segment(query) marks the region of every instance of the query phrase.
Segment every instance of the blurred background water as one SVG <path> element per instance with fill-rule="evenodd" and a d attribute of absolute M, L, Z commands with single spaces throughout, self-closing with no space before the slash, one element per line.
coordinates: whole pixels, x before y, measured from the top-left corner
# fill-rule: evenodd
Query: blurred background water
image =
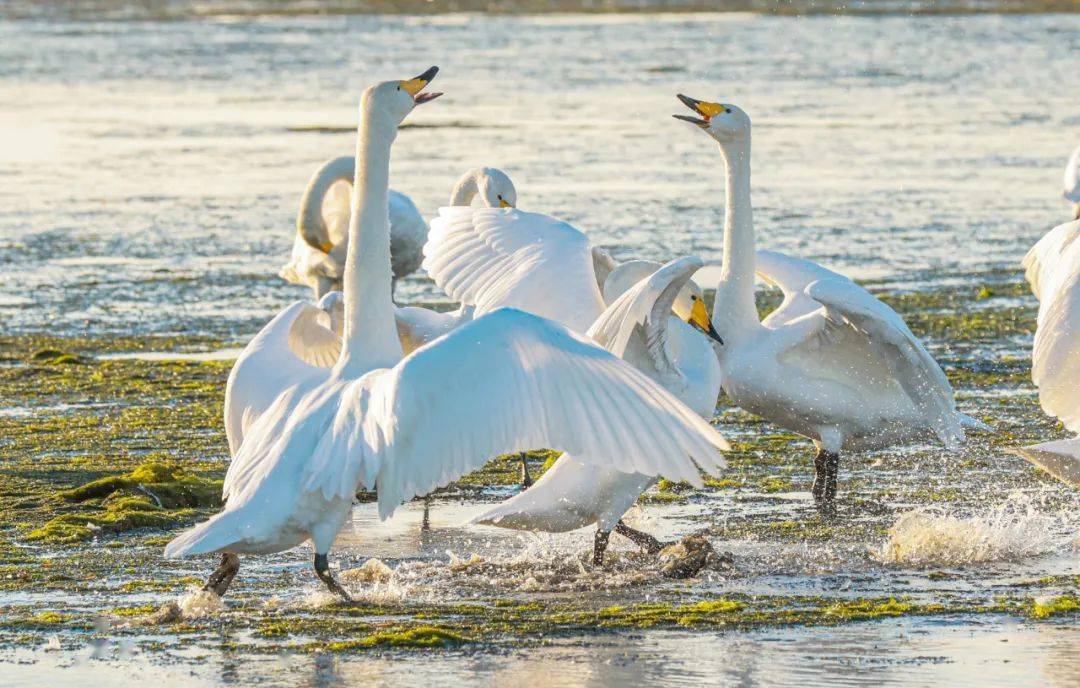
<path fill-rule="evenodd" d="M 7 331 L 249 334 L 283 304 L 307 293 L 275 276 L 291 247 L 297 201 L 308 177 L 322 159 L 352 152 L 358 93 L 373 80 L 408 77 L 435 63 L 443 67 L 437 85 L 447 96 L 412 114 L 394 149 L 392 186 L 412 196 L 426 216 L 434 213 L 461 171 L 480 164 L 501 166 L 516 180 L 521 208 L 551 213 L 574 223 L 618 256 L 668 257 L 691 252 L 719 262 L 724 180 L 720 156 L 707 137 L 669 116 L 681 110 L 675 92 L 738 103 L 754 117 L 754 198 L 760 245 L 814 258 L 859 278 L 882 278 L 900 286 L 943 280 L 991 265 L 1014 269 L 1029 244 L 1068 213 L 1058 191 L 1063 163 L 1080 137 L 1080 16 L 1055 14 L 952 16 L 775 16 L 731 13 L 691 14 L 216 17 L 162 22 L 0 20 L 0 316 Z M 440 299 L 427 277 L 417 273 L 398 289 L 405 301 Z"/>

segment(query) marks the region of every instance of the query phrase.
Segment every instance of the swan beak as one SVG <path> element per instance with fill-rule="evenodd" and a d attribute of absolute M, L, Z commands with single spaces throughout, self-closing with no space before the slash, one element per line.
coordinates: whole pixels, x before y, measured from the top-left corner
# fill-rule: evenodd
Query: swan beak
<path fill-rule="evenodd" d="M 689 122 L 699 127 L 704 129 L 708 127 L 710 119 L 724 110 L 724 106 L 720 104 L 703 101 L 698 100 L 682 94 L 677 94 L 677 98 L 686 106 L 701 116 L 700 118 L 683 115 L 673 115 L 674 118 Z"/>
<path fill-rule="evenodd" d="M 722 339 L 715 329 L 704 303 L 701 299 L 695 300 L 691 311 L 690 324 L 696 327 L 720 344 L 724 343 Z"/>
<path fill-rule="evenodd" d="M 334 246 L 329 242 L 323 242 L 317 247 L 323 252 L 329 254 Z"/>
<path fill-rule="evenodd" d="M 510 203 L 504 199 L 499 198 L 499 207 L 502 208 L 514 208 L 513 204 Z"/>
<path fill-rule="evenodd" d="M 440 69 L 436 66 L 432 66 L 422 74 L 412 79 L 401 82 L 401 88 L 412 96 L 416 105 L 428 102 L 442 95 L 442 93 L 437 92 L 421 93 L 422 89 L 426 87 L 434 78 Z"/>

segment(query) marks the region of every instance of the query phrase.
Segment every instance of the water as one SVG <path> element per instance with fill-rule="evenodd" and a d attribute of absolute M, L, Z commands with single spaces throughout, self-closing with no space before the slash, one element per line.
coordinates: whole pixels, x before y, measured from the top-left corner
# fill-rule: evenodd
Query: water
<path fill-rule="evenodd" d="M 1069 15 L 942 17 L 678 15 L 236 17 L 158 22 L 1 21 L 0 35 L 0 313 L 5 333 L 46 331 L 70 335 L 199 333 L 241 344 L 280 307 L 307 294 L 275 277 L 291 246 L 296 202 L 310 172 L 325 158 L 351 152 L 357 95 L 371 80 L 411 76 L 436 63 L 444 98 L 413 113 L 394 148 L 393 185 L 432 215 L 462 170 L 481 164 L 503 167 L 517 182 L 520 206 L 569 219 L 620 257 L 664 258 L 691 252 L 719 262 L 723 180 L 719 154 L 701 133 L 669 117 L 682 110 L 674 93 L 738 103 L 754 117 L 754 196 L 759 242 L 901 290 L 968 283 L 977 270 L 1014 269 L 1032 241 L 1067 214 L 1057 194 L 1061 168 L 1079 133 L 1080 17 Z M 366 593 L 434 601 L 576 596 L 620 604 L 666 595 L 848 595 L 973 602 L 1026 591 L 1035 579 L 1076 575 L 1076 501 L 1054 484 L 1010 492 L 1018 467 L 981 443 L 956 458 L 914 447 L 845 464 L 851 498 L 889 507 L 854 517 L 852 538 L 826 542 L 742 537 L 736 525 L 813 518 L 807 493 L 714 492 L 646 510 L 648 530 L 669 539 L 702 529 L 736 557 L 736 569 L 689 584 L 660 581 L 615 538 L 611 550 L 627 564 L 605 574 L 604 585 L 568 564 L 591 544 L 590 532 L 543 537 L 463 525 L 500 494 L 454 495 L 435 504 L 431 532 L 420 529 L 421 505 L 411 504 L 380 524 L 370 504 L 358 506 L 333 555 L 347 569 L 377 556 L 395 571 L 390 581 Z M 889 620 L 829 628 L 710 632 L 656 630 L 561 636 L 527 650 L 482 647 L 451 652 L 295 655 L 226 650 L 212 630 L 171 651 L 175 637 L 148 630 L 103 644 L 81 632 L 65 635 L 59 652 L 41 644 L 0 649 L 0 671 L 35 687 L 69 679 L 131 686 L 153 678 L 204 686 L 242 682 L 301 686 L 432 681 L 461 685 L 680 683 L 954 685 L 979 675 L 983 685 L 1071 686 L 1080 681 L 1076 619 L 1036 623 L 998 615 Z M 90 594 L 3 592 L 0 605 L 53 603 L 88 619 L 111 606 L 163 602 L 176 594 L 121 589 L 133 577 L 204 576 L 207 561 L 161 562 L 158 545 L 138 544 L 87 561 L 102 577 Z M 290 608 L 321 608 L 306 549 L 245 562 L 237 600 L 246 605 L 268 598 Z M 891 482 L 900 488 L 955 489 L 940 511 L 912 516 L 890 537 L 898 504 L 876 491 Z M 1030 339 L 991 342 L 964 353 L 978 366 L 1025 352 Z M 402 302 L 445 301 L 422 273 L 398 285 Z M 963 395 L 962 404 L 1031 401 L 1029 389 Z M 719 421 L 728 437 L 749 443 L 762 430 L 724 416 Z M 0 416 L 37 417 L 72 408 L 8 406 Z M 231 346 L 182 356 L 213 360 L 236 355 Z M 992 457 L 977 473 L 950 461 Z M 950 353 L 946 342 L 930 341 L 935 355 Z M 483 564 L 454 570 L 475 553 Z M 974 555 L 965 546 L 976 536 L 984 539 Z M 879 554 L 896 543 L 894 560 Z M 699 276 L 709 287 L 716 269 Z"/>
<path fill-rule="evenodd" d="M 503 167 L 516 179 L 522 208 L 554 213 L 576 224 L 620 257 L 664 258 L 688 252 L 719 261 L 723 182 L 719 154 L 703 134 L 669 116 L 681 110 L 675 92 L 740 103 L 754 118 L 754 198 L 761 245 L 819 260 L 856 277 L 930 281 L 981 266 L 1014 266 L 1034 239 L 1066 213 L 1056 194 L 1061 170 L 1080 122 L 1073 96 L 1080 84 L 1074 57 L 1080 47 L 1080 17 L 1070 15 L 836 18 L 715 15 L 344 17 L 126 23 L 0 22 L 0 180 L 0 315 L 9 330 L 50 329 L 61 332 L 202 332 L 242 339 L 282 305 L 304 293 L 275 277 L 291 246 L 296 203 L 309 174 L 326 157 L 352 152 L 357 94 L 371 80 L 407 76 L 438 62 L 444 98 L 414 113 L 394 150 L 393 183 L 431 216 L 463 170 L 481 163 Z M 441 300 L 429 281 L 418 273 L 401 285 L 404 300 Z"/>

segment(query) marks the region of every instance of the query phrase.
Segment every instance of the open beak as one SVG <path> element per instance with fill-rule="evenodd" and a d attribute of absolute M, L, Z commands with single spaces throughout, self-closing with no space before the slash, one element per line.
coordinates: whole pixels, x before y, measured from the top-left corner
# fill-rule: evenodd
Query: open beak
<path fill-rule="evenodd" d="M 724 110 L 723 105 L 698 100 L 682 94 L 677 94 L 677 98 L 686 106 L 701 116 L 701 118 L 677 114 L 673 116 L 674 118 L 689 122 L 703 129 L 708 127 L 710 119 Z"/>
<path fill-rule="evenodd" d="M 433 92 L 423 93 L 421 92 L 434 78 L 440 69 L 436 66 L 432 66 L 422 74 L 412 79 L 401 82 L 401 88 L 414 97 L 414 104 L 419 105 L 430 101 L 442 95 L 440 92 Z"/>
<path fill-rule="evenodd" d="M 720 344 L 724 344 L 722 339 L 715 329 L 704 303 L 701 299 L 696 299 L 691 311 L 690 324 L 696 327 Z"/>

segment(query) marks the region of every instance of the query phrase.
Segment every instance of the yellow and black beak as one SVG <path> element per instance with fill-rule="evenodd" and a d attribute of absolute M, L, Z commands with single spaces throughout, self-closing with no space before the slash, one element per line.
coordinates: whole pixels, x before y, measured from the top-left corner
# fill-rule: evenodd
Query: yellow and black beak
<path fill-rule="evenodd" d="M 435 92 L 423 93 L 421 92 L 434 78 L 440 69 L 436 66 L 432 66 L 422 74 L 412 79 L 401 82 L 401 88 L 412 96 L 416 105 L 428 102 L 442 95 L 440 92 Z"/>
<path fill-rule="evenodd" d="M 682 94 L 677 94 L 677 98 L 686 106 L 701 116 L 700 118 L 683 115 L 673 115 L 674 118 L 689 122 L 703 129 L 708 127 L 710 119 L 714 116 L 722 112 L 726 109 L 722 104 L 703 101 L 698 100 Z"/>
<path fill-rule="evenodd" d="M 514 208 L 513 204 L 507 201 L 501 197 L 499 197 L 499 208 Z"/>
<path fill-rule="evenodd" d="M 691 311 L 689 323 L 699 329 L 720 344 L 724 344 L 722 339 L 715 329 L 704 303 L 701 299 L 695 299 Z"/>

